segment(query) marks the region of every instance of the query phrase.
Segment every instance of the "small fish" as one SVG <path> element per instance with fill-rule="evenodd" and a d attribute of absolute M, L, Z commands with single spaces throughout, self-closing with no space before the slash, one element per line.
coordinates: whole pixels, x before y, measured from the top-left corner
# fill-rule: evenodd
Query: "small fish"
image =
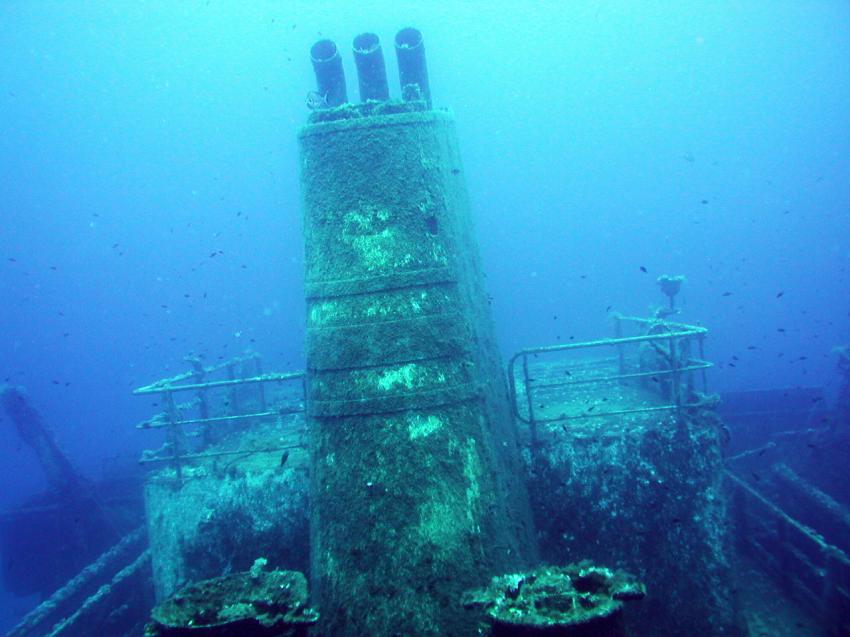
<path fill-rule="evenodd" d="M 777 332 L 783 333 L 786 332 L 785 328 L 777 328 Z"/>
<path fill-rule="evenodd" d="M 702 199 L 700 203 L 704 205 L 708 204 L 710 202 L 706 199 Z"/>
<path fill-rule="evenodd" d="M 7 260 L 14 263 L 17 262 L 17 259 L 13 257 L 9 257 Z"/>
<path fill-rule="evenodd" d="M 460 169 L 456 168 L 454 168 L 450 170 L 453 175 L 457 175 L 460 173 Z"/>
<path fill-rule="evenodd" d="M 737 366 L 735 364 L 730 362 L 729 364 L 728 362 L 728 366 L 734 368 Z"/>
<path fill-rule="evenodd" d="M 308 91 L 306 98 L 306 105 L 311 110 L 318 110 L 328 107 L 327 94 L 323 95 L 316 91 Z"/>
<path fill-rule="evenodd" d="M 758 473 L 755 472 L 751 472 L 752 477 L 757 481 L 760 481 L 761 477 Z"/>
<path fill-rule="evenodd" d="M 726 291 L 720 296 L 727 297 L 732 295 L 732 293 L 727 291 Z"/>
<path fill-rule="evenodd" d="M 607 306 L 605 312 L 606 310 L 606 313 L 610 311 L 611 310 L 613 306 L 612 305 L 608 305 L 610 306 Z"/>
<path fill-rule="evenodd" d="M 280 466 L 284 466 L 285 465 L 287 461 L 289 456 L 289 452 L 288 451 L 284 451 L 281 456 L 280 459 Z"/>
<path fill-rule="evenodd" d="M 647 273 L 648 271 L 646 267 L 644 266 L 640 266 L 640 271 L 644 273 Z"/>
<path fill-rule="evenodd" d="M 776 294 L 776 298 L 778 299 L 780 298 L 784 295 L 784 291 L 780 291 Z"/>
<path fill-rule="evenodd" d="M 752 345 L 748 345 L 746 349 L 752 351 L 758 349 L 757 346 Z"/>

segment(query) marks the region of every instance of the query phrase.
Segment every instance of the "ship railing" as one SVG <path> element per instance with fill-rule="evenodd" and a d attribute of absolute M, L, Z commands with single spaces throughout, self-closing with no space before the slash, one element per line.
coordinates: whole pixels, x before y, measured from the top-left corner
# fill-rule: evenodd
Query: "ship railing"
<path fill-rule="evenodd" d="M 532 445 L 537 443 L 539 425 L 561 422 L 565 424 L 582 419 L 679 410 L 704 404 L 694 392 L 698 377 L 702 392 L 707 393 L 706 371 L 714 365 L 705 359 L 704 343 L 709 331 L 703 327 L 659 319 L 628 316 L 613 314 L 615 336 L 595 340 L 526 348 L 514 354 L 508 362 L 508 380 L 512 409 L 516 419 L 529 426 Z M 638 384 L 654 389 L 660 399 L 625 409 L 601 408 L 579 413 L 549 413 L 539 401 L 540 396 L 561 391 L 564 398 L 569 399 L 570 392 L 592 392 L 600 387 L 613 384 Z M 586 356 L 601 350 L 612 350 L 612 356 Z M 582 354 L 586 355 L 570 359 L 570 355 Z"/>
<path fill-rule="evenodd" d="M 736 535 L 743 551 L 749 556 L 781 587 L 782 591 L 799 604 L 829 631 L 829 635 L 842 636 L 850 635 L 850 557 L 840 548 L 829 542 L 818 532 L 790 515 L 777 504 L 760 493 L 743 479 L 728 469 L 725 474 L 732 493 L 731 510 L 737 530 Z"/>
<path fill-rule="evenodd" d="M 305 371 L 263 373 L 260 355 L 248 352 L 211 366 L 203 366 L 197 357 L 188 357 L 192 370 L 132 390 L 135 395 L 155 395 L 161 398 L 156 404 L 164 409 L 136 425 L 137 429 L 153 430 L 164 429 L 166 433 L 165 443 L 159 450 L 143 452 L 141 464 L 169 462 L 175 469 L 178 479 L 182 479 L 182 470 L 185 463 L 221 456 L 279 452 L 299 446 L 295 444 L 266 448 L 211 451 L 194 451 L 187 448 L 187 428 L 192 428 L 194 436 L 201 436 L 207 444 L 213 439 L 211 427 L 257 422 L 263 419 L 282 419 L 287 416 L 304 412 Z M 284 383 L 298 383 L 297 387 L 287 400 L 273 399 L 268 389 Z M 192 396 L 183 402 L 178 402 L 176 396 L 191 392 Z"/>

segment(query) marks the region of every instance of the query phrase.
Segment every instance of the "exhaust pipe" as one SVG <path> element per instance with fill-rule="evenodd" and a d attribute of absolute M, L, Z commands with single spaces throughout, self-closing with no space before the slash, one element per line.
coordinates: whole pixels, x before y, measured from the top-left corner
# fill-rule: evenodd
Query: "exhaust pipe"
<path fill-rule="evenodd" d="M 347 95 L 345 79 L 341 58 L 337 47 L 333 41 L 326 39 L 317 42 L 312 46 L 310 51 L 311 59 L 317 81 L 317 91 L 322 100 L 322 107 L 335 107 L 347 102 Z"/>
<path fill-rule="evenodd" d="M 431 100 L 423 40 L 421 32 L 414 28 L 404 28 L 395 35 L 395 48 L 397 57 L 402 95 L 404 101 L 425 100 L 430 108 Z"/>
<path fill-rule="evenodd" d="M 389 96 L 385 66 L 381 45 L 378 36 L 373 33 L 362 33 L 353 39 L 353 50 L 358 76 L 359 93 L 361 102 L 369 100 L 387 101 Z"/>

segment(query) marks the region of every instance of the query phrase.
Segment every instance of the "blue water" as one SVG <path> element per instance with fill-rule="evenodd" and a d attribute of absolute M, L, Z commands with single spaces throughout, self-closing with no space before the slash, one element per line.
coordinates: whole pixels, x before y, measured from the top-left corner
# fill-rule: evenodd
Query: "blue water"
<path fill-rule="evenodd" d="M 850 341 L 850 307 L 847 302 L 850 219 L 850 5 L 843 2 L 358 2 L 227 3 L 212 1 L 186 3 L 0 3 L 0 381 L 24 385 L 78 467 L 95 476 L 107 457 L 136 454 L 152 442 L 132 426 L 153 411 L 148 400 L 130 395 L 130 389 L 185 368 L 182 357 L 193 350 L 213 361 L 250 347 L 264 354 L 267 370 L 303 367 L 303 272 L 296 133 L 308 114 L 304 96 L 315 86 L 307 50 L 319 37 L 331 37 L 343 48 L 350 96 L 358 94 L 348 42 L 363 29 L 377 32 L 387 46 L 398 29 L 412 24 L 424 32 L 435 106 L 454 110 L 498 335 L 506 356 L 521 347 L 608 335 L 607 309 L 642 315 L 663 301 L 653 282 L 659 274 L 686 274 L 683 319 L 710 327 L 711 388 L 717 391 L 804 385 L 838 387 L 832 347 Z M 0 423 L 0 507 L 14 506 L 43 487 L 40 471 L 4 419 Z M 0 607 L 0 629 L 25 609 L 17 599 Z M 392 94 L 398 96 L 394 55 L 386 52 Z"/>

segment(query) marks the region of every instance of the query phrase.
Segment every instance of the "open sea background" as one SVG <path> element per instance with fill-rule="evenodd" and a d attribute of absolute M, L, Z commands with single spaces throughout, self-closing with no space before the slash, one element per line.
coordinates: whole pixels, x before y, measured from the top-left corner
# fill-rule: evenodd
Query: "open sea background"
<path fill-rule="evenodd" d="M 659 2 L 381 1 L 343 2 L 10 2 L 0 4 L 0 383 L 23 385 L 75 463 L 87 475 L 98 476 L 104 464 L 160 444 L 154 435 L 132 427 L 157 409 L 131 389 L 185 369 L 184 355 L 196 351 L 211 363 L 250 347 L 263 354 L 267 371 L 303 368 L 303 264 L 296 133 L 308 114 L 304 96 L 315 86 L 307 50 L 318 38 L 332 38 L 342 50 L 351 100 L 358 98 L 350 40 L 365 30 L 382 38 L 393 97 L 400 96 L 391 39 L 401 27 L 416 26 L 424 35 L 435 106 L 454 111 L 497 331 L 505 357 L 521 347 L 610 336 L 609 310 L 644 315 L 664 301 L 654 282 L 659 274 L 685 274 L 681 318 L 710 328 L 707 356 L 718 364 L 709 377 L 712 391 L 824 385 L 832 399 L 839 383 L 832 347 L 850 342 L 850 4 L 839 1 Z M 4 418 L 0 422 L 0 509 L 16 505 L 45 486 L 32 454 Z M 0 593 L 0 631 L 35 603 Z"/>

